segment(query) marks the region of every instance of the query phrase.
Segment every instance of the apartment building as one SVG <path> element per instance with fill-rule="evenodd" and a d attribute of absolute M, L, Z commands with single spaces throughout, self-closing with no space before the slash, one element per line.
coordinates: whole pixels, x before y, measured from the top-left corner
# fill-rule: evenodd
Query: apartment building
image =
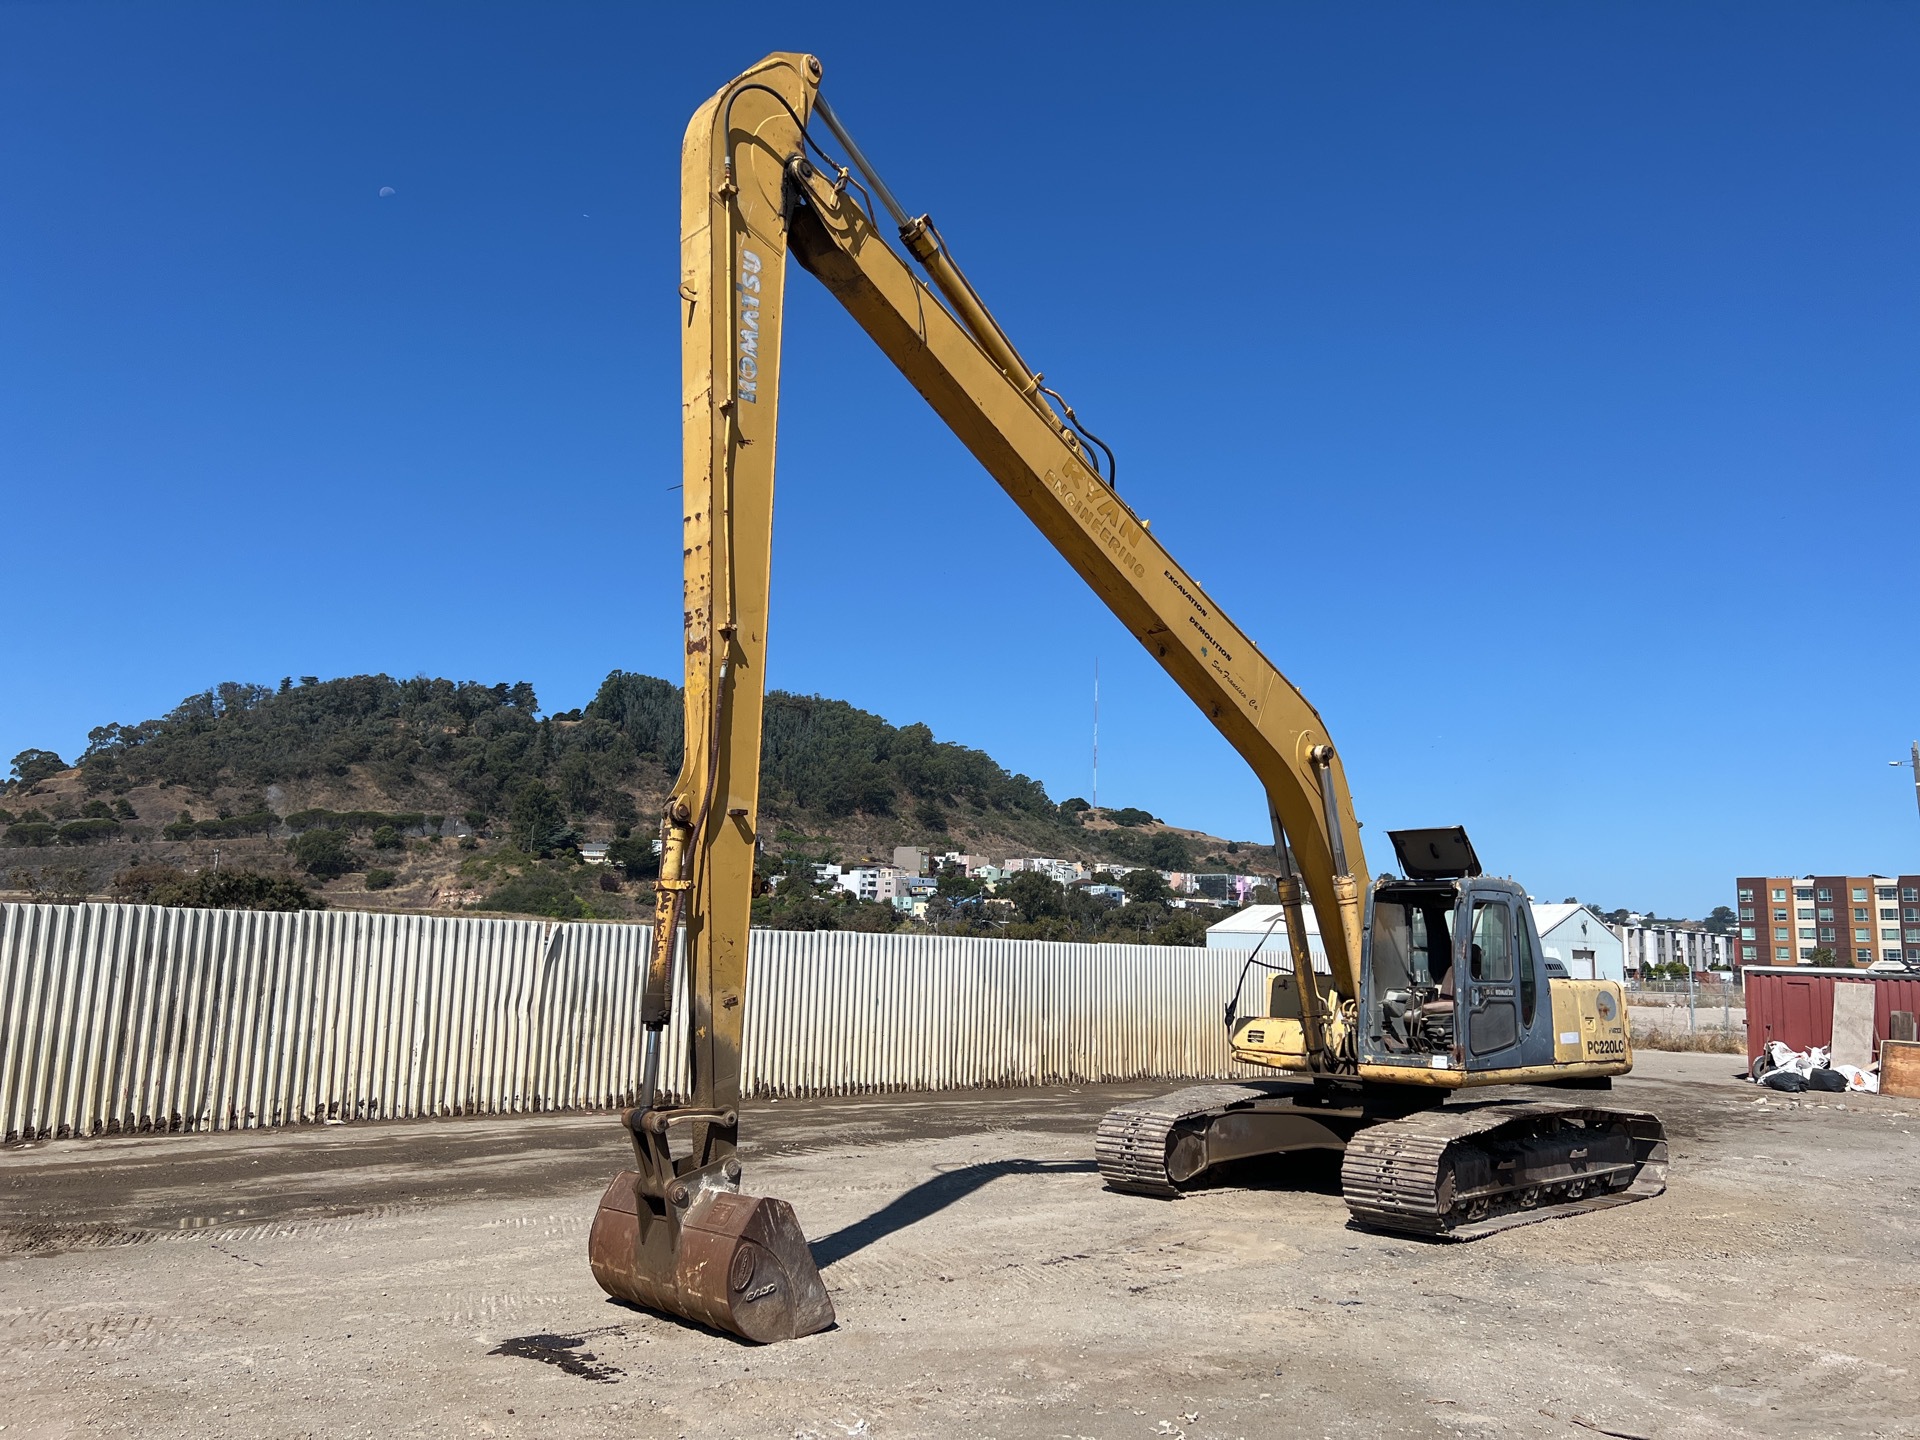
<path fill-rule="evenodd" d="M 960 852 L 946 852 L 934 857 L 930 867 L 924 867 L 919 873 L 925 873 L 926 868 L 930 868 L 936 873 L 950 865 L 956 866 L 963 874 L 973 875 L 981 868 L 992 864 L 989 856 Z M 896 864 L 900 862 L 896 850 Z"/>
<path fill-rule="evenodd" d="M 1730 937 L 1693 927 L 1629 922 L 1608 927 L 1619 942 L 1624 973 L 1631 976 L 1643 975 L 1648 968 L 1677 962 L 1695 974 L 1733 968 L 1734 942 Z M 1770 963 L 1751 959 L 1742 963 Z M 1535 906 L 1536 916 L 1542 907 Z"/>
<path fill-rule="evenodd" d="M 1812 964 L 1816 949 L 1831 951 L 1835 965 L 1865 966 L 1879 959 L 1920 964 L 1920 875 L 1816 876 L 1794 877 L 1739 877 L 1736 883 L 1740 965 Z"/>
<path fill-rule="evenodd" d="M 837 888 L 844 890 L 861 900 L 873 902 L 890 902 L 905 890 L 904 881 L 909 878 L 902 868 L 889 864 L 874 864 L 847 868 L 836 881 Z"/>
<path fill-rule="evenodd" d="M 1028 872 L 1043 874 L 1063 886 L 1067 886 L 1087 877 L 1089 869 L 1080 862 L 1044 857 L 1013 857 L 1005 861 L 1003 869 L 1009 874 Z"/>

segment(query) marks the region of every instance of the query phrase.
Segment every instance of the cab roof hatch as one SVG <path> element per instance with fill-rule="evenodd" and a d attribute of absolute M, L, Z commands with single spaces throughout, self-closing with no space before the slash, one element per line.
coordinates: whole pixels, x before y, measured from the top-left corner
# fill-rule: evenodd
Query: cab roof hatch
<path fill-rule="evenodd" d="M 1408 878 L 1419 880 L 1454 879 L 1476 877 L 1482 874 L 1482 867 L 1463 826 L 1392 831 L 1388 832 L 1403 871 Z"/>

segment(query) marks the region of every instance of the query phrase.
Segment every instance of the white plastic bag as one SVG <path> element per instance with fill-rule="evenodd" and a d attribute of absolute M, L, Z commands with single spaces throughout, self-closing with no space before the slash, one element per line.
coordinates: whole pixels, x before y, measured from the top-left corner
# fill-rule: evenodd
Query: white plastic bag
<path fill-rule="evenodd" d="M 1878 1077 L 1872 1073 L 1851 1065 L 1842 1064 L 1831 1068 L 1846 1076 L 1848 1083 L 1848 1090 L 1867 1093 L 1878 1093 Z"/>
<path fill-rule="evenodd" d="M 1750 1067 L 1749 1078 L 1757 1082 L 1763 1080 L 1766 1075 L 1787 1066 L 1795 1057 L 1795 1052 L 1780 1041 L 1768 1041 Z"/>

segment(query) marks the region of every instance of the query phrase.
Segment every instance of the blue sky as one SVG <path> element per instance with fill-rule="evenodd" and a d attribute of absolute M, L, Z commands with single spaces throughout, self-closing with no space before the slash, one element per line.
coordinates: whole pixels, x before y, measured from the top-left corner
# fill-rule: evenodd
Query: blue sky
<path fill-rule="evenodd" d="M 833 103 L 909 208 L 931 210 L 1019 345 L 1120 453 L 1122 492 L 1328 719 L 1368 827 L 1465 822 L 1488 864 L 1540 893 L 1693 914 L 1729 900 L 1736 873 L 1920 869 L 1912 774 L 1887 767 L 1920 728 L 1920 667 L 1913 663 L 1920 8 L 1882 4 L 1002 6 L 797 13 L 791 6 L 66 4 L 0 8 L 0 505 L 7 561 L 0 643 L 0 758 L 31 744 L 75 755 L 90 725 L 150 717 L 214 681 L 377 671 L 533 682 L 549 711 L 582 704 L 612 667 L 672 674 L 678 642 L 676 149 L 691 109 L 766 50 L 818 53 Z M 796 269 L 788 313 L 771 677 L 985 749 L 1063 795 L 1087 792 L 1091 670 L 1102 670 L 1101 799 L 1239 836 L 1263 835 L 1263 802 L 1249 774 L 825 295 Z"/>

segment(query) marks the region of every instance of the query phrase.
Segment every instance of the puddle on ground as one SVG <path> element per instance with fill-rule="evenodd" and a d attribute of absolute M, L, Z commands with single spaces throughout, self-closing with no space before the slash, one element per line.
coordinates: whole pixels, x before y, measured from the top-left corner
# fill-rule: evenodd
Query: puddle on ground
<path fill-rule="evenodd" d="M 506 1340 L 487 1353 L 532 1359 L 555 1367 L 568 1374 L 599 1383 L 617 1383 L 624 1372 L 616 1366 L 600 1362 L 594 1353 L 585 1349 L 585 1338 L 546 1334 L 536 1334 Z"/>

